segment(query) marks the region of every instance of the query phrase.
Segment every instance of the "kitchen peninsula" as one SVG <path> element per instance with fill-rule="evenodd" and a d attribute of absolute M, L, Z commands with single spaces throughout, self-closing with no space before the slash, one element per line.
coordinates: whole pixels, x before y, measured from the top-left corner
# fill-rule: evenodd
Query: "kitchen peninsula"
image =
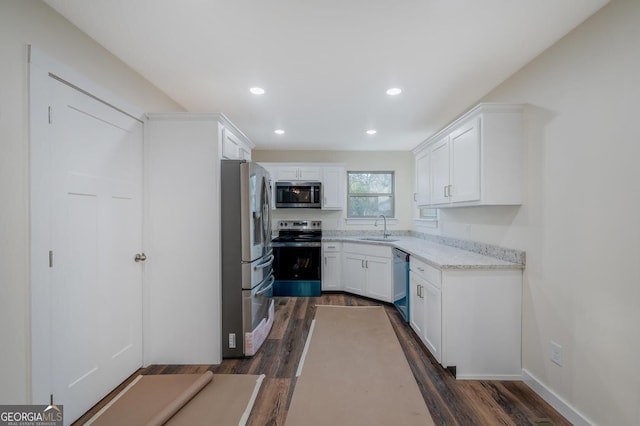
<path fill-rule="evenodd" d="M 460 379 L 521 380 L 522 369 L 521 362 L 522 272 L 524 268 L 524 252 L 493 246 L 423 234 L 409 233 L 403 236 L 394 235 L 386 239 L 369 235 L 335 234 L 328 232 L 323 237 L 323 277 L 342 277 L 330 290 L 323 285 L 323 290 L 343 291 L 387 302 L 394 302 L 391 249 L 398 248 L 410 254 L 409 318 L 410 325 L 438 362 Z"/>

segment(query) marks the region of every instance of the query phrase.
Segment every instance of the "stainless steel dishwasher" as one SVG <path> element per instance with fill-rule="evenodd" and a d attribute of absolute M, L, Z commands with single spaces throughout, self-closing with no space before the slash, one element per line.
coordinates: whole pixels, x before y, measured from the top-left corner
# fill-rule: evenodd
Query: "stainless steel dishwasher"
<path fill-rule="evenodd" d="M 393 254 L 393 283 L 394 295 L 393 302 L 396 307 L 407 323 L 409 320 L 409 297 L 410 293 L 409 288 L 409 254 L 399 249 L 395 248 L 392 250 Z"/>

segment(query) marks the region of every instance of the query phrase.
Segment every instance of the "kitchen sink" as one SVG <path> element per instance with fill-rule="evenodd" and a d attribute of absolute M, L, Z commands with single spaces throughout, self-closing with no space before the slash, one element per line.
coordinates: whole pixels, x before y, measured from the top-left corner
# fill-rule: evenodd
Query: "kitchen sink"
<path fill-rule="evenodd" d="M 398 241 L 397 239 L 380 237 L 363 237 L 358 239 L 363 240 L 370 241 L 389 242 L 393 242 Z"/>

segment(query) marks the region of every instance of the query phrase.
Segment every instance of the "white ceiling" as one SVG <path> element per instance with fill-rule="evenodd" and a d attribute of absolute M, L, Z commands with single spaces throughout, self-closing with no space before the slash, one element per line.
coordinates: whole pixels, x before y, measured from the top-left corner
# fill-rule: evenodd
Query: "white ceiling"
<path fill-rule="evenodd" d="M 191 112 L 223 112 L 261 149 L 392 150 L 409 150 L 427 138 L 608 2 L 602 0 L 206 0 L 44 0 L 49 5 Z M 384 93 L 390 87 L 402 87 L 403 93 L 393 98 Z M 262 86 L 267 93 L 258 97 L 248 92 L 251 86 Z M 364 132 L 371 127 L 378 131 L 371 137 Z M 287 131 L 284 135 L 273 134 L 278 127 Z"/>

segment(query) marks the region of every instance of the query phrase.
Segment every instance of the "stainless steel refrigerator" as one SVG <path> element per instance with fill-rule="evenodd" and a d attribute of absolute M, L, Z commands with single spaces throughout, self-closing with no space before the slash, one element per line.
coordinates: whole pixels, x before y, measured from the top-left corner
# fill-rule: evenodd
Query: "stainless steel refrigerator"
<path fill-rule="evenodd" d="M 266 338 L 272 326 L 274 310 L 272 295 L 274 279 L 272 270 L 273 256 L 271 245 L 271 216 L 269 174 L 265 169 L 255 163 L 242 160 L 222 160 L 221 165 L 221 221 L 222 285 L 222 355 L 226 358 L 249 356 L 254 355 Z"/>

